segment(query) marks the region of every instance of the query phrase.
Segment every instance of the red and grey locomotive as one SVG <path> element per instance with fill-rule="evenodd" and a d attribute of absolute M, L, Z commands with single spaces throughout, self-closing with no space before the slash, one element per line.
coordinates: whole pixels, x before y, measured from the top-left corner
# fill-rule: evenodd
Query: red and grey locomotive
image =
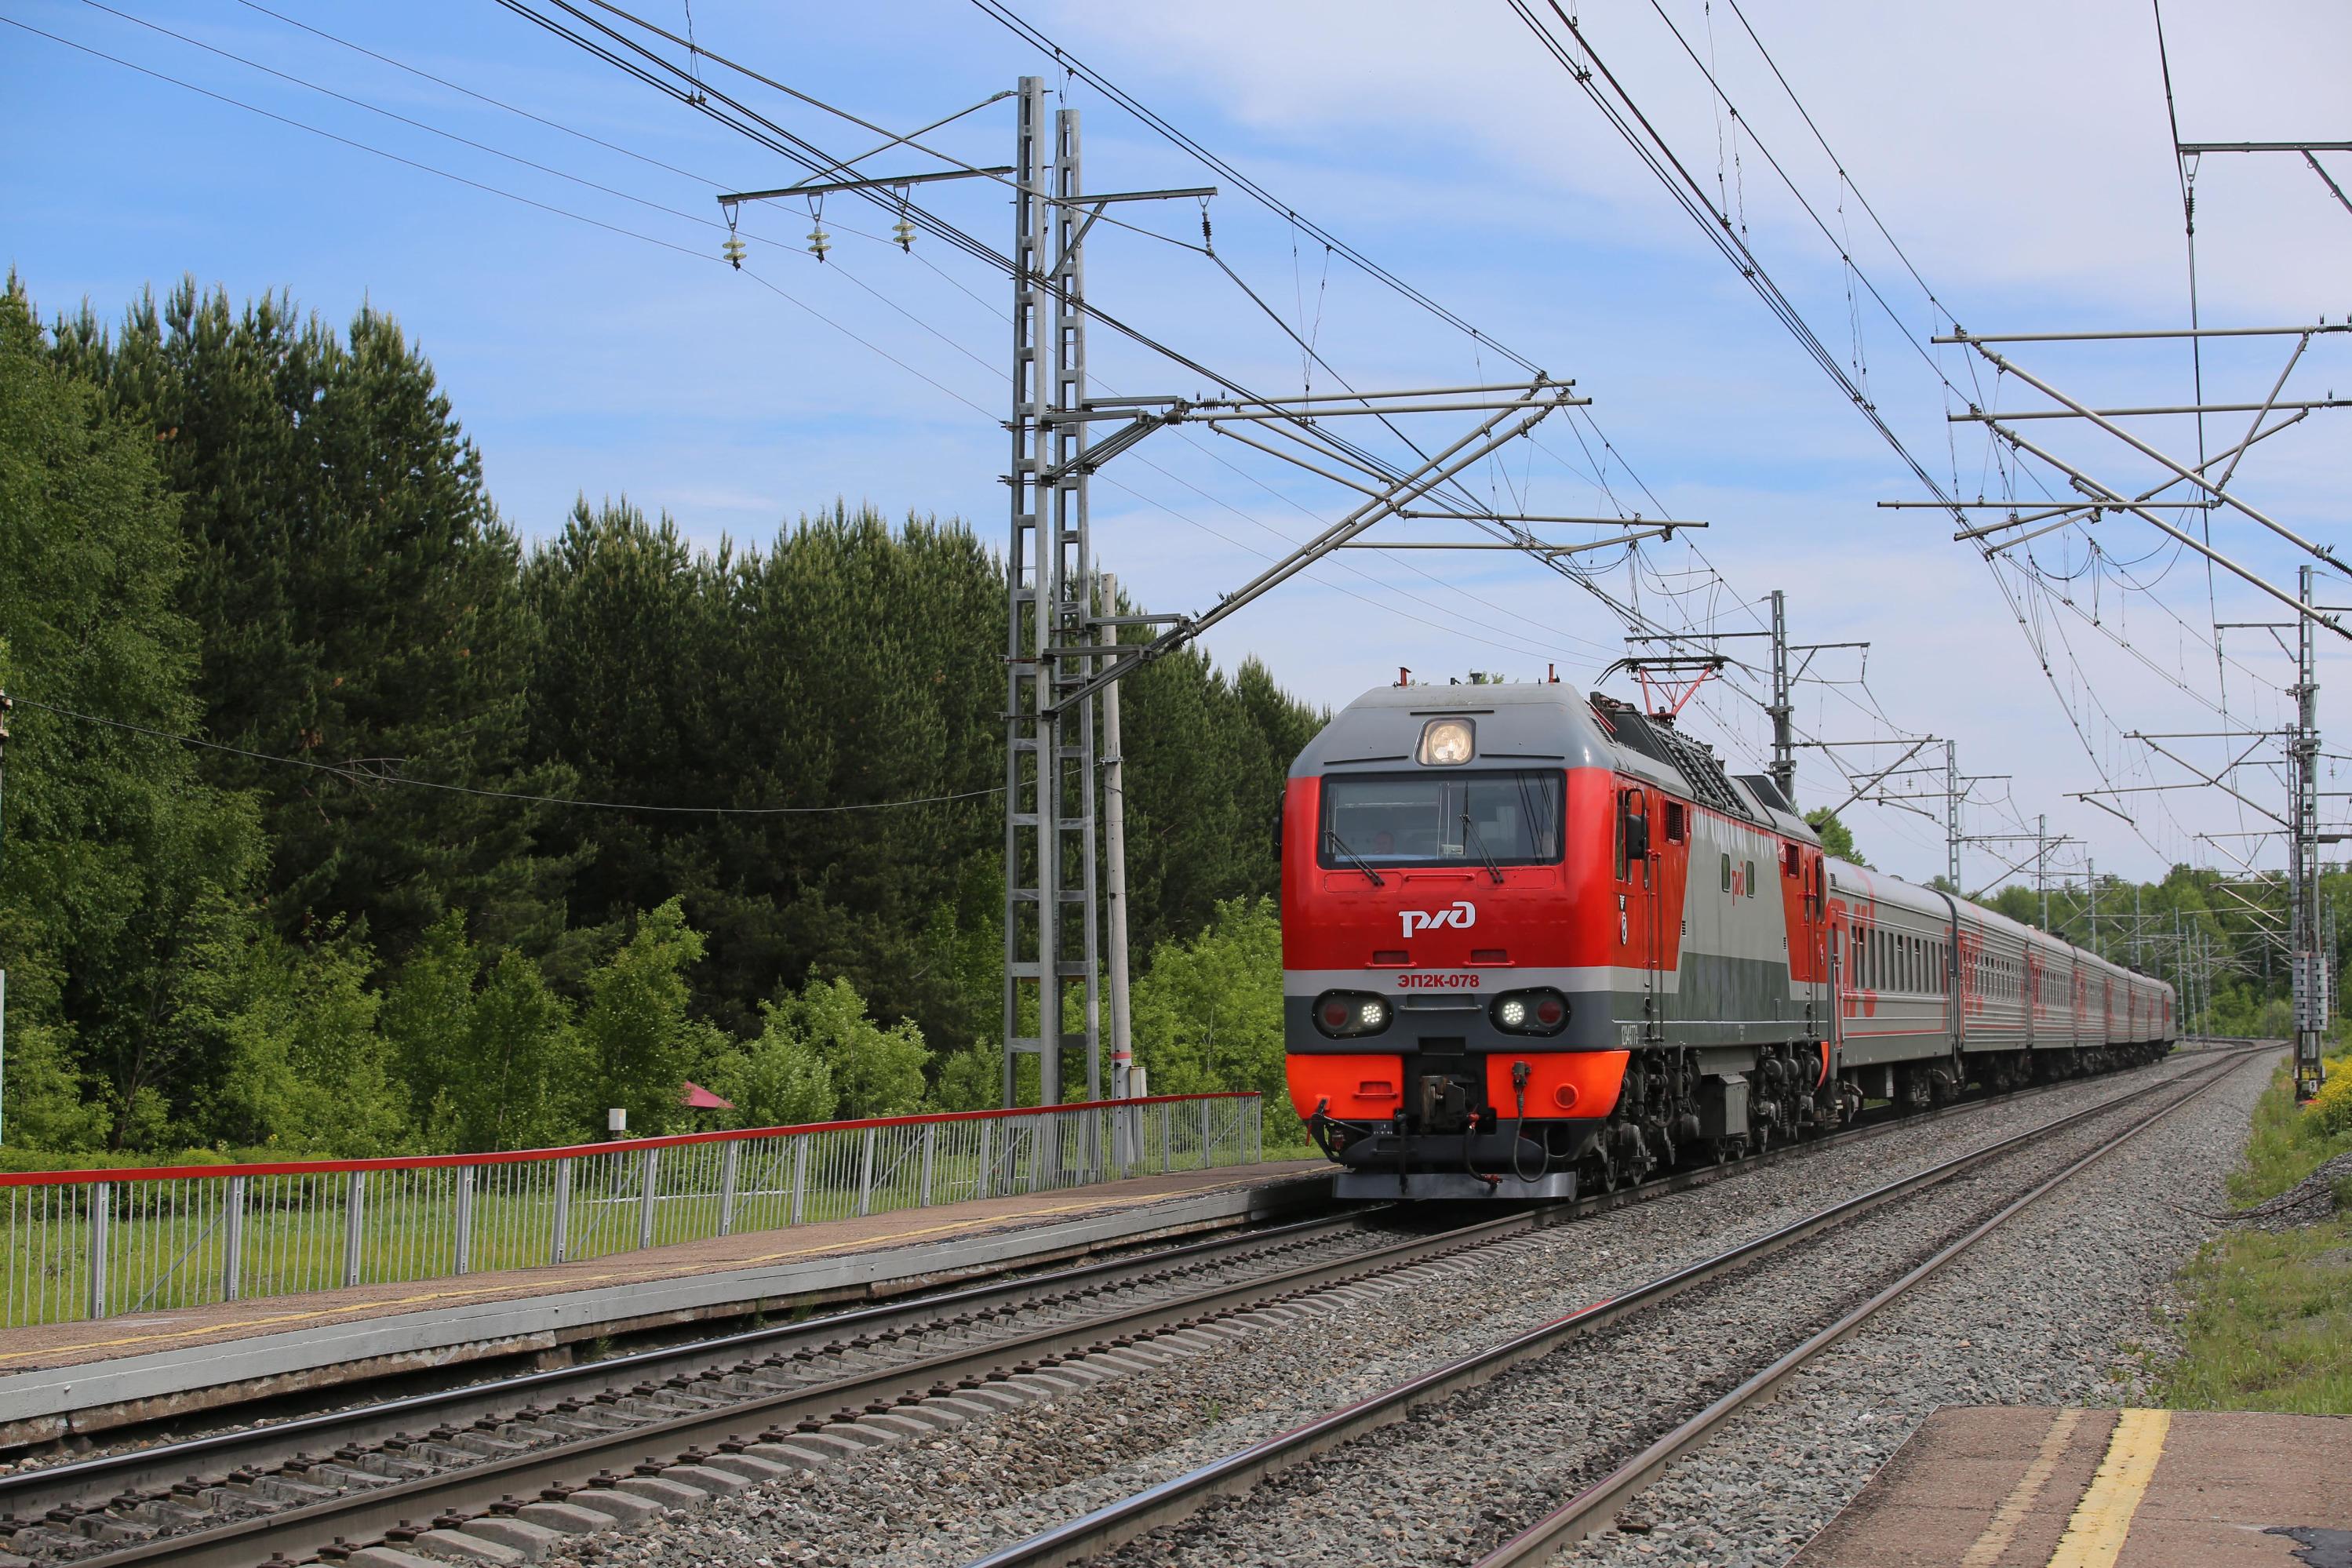
<path fill-rule="evenodd" d="M 1849 1120 L 1871 1099 L 1924 1109 L 1974 1083 L 1996 1088 L 2154 1060 L 2176 1036 L 2172 988 L 1954 896 L 1832 859 L 1768 775 L 1734 777 L 1666 716 L 1549 684 L 1383 687 L 1348 706 L 1295 762 L 1287 783 L 1282 837 L 1286 1073 L 1294 1105 L 1339 1172 L 1343 1197 L 1555 1197 L 1632 1181 L 1658 1167 L 1728 1157 Z"/>

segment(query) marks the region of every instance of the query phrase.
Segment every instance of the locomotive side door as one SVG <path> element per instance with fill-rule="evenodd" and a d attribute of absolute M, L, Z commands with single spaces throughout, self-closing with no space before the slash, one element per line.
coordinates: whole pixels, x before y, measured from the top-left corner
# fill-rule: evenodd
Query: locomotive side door
<path fill-rule="evenodd" d="M 1620 779 L 1616 791 L 1615 864 L 1620 968 L 1639 974 L 1639 1020 L 1619 1019 L 1622 1046 L 1656 1039 L 1660 1028 L 1658 903 L 1657 871 L 1647 791 L 1643 786 Z"/>
<path fill-rule="evenodd" d="M 1830 1039 L 1828 982 L 1829 975 L 1828 925 L 1825 908 L 1823 859 L 1820 852 L 1792 844 L 1788 852 L 1799 856 L 1800 946 L 1792 943 L 1792 958 L 1801 952 L 1806 964 L 1805 1018 L 1809 1028 L 1817 1031 L 1822 1039 Z"/>

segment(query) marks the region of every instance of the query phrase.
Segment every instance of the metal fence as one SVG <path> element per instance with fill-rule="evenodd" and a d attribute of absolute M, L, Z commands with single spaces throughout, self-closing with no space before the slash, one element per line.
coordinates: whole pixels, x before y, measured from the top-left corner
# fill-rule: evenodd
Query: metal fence
<path fill-rule="evenodd" d="M 0 1328 L 372 1284 L 411 1281 L 592 1259 L 625 1251 L 919 1207 L 1255 1162 L 1263 1156 L 1260 1097 L 1238 1093 L 1106 1102 L 1051 1108 L 877 1119 L 484 1155 L 0 1175 L 7 1251 L 0 1263 Z"/>

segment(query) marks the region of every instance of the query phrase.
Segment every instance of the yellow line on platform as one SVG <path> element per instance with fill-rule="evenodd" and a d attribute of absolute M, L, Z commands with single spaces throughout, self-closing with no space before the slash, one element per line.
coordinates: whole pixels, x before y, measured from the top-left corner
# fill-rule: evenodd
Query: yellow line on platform
<path fill-rule="evenodd" d="M 2091 1484 L 2074 1512 L 2047 1568 L 2112 1568 L 2122 1550 L 2134 1518 L 2160 1461 L 2169 1426 L 2169 1411 L 2130 1409 L 2121 1412 L 2104 1458 Z"/>
<path fill-rule="evenodd" d="M 383 1298 L 169 1330 L 156 1330 L 0 1353 L 0 1364 L 80 1351 L 109 1350 L 230 1334 L 238 1330 L 271 1331 L 358 1315 L 395 1315 L 383 1309 L 420 1308 L 499 1295 L 558 1294 L 607 1283 L 625 1283 L 675 1276 L 677 1271 L 654 1266 L 547 1279 L 439 1289 L 395 1298 Z M 1192 1191 L 1090 1196 L 1083 1200 L 1007 1214 L 978 1216 L 902 1230 L 796 1248 L 740 1259 L 723 1260 L 721 1267 L 691 1271 L 719 1273 L 832 1253 L 897 1245 L 1004 1222 L 1134 1205 L 1216 1190 L 1211 1186 Z"/>
<path fill-rule="evenodd" d="M 2028 1518 L 2069 1445 L 2084 1413 L 2074 1407 L 2058 1411 L 2034 1458 L 1978 1539 L 1961 1559 L 1960 1568 L 1995 1568 L 2021 1524 Z"/>

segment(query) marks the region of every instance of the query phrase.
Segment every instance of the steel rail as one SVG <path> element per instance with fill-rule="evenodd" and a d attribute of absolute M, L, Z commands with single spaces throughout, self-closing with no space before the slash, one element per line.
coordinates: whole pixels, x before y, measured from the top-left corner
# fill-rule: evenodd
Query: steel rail
<path fill-rule="evenodd" d="M 311 1448 L 375 1441 L 414 1431 L 421 1425 L 468 1426 L 538 1399 L 592 1397 L 634 1380 L 698 1373 L 711 1364 L 748 1354 L 783 1354 L 849 1336 L 905 1333 L 941 1317 L 1161 1272 L 1171 1265 L 1194 1265 L 1226 1253 L 1235 1260 L 1354 1228 L 1394 1207 L 1380 1204 L 1335 1218 L 1314 1218 L 832 1313 L 804 1322 L 761 1328 L 278 1421 L 0 1476 L 0 1511 L 33 1519 L 60 1507 L 90 1506 L 119 1494 L 170 1486 L 190 1473 L 275 1467 Z M 1887 1115 L 1734 1163 L 1668 1174 L 1630 1189 L 1569 1199 L 1570 1218 L 1690 1189 L 1801 1155 L 2055 1089 L 2074 1079 L 2053 1083 L 1966 1099 L 1924 1113 Z"/>
<path fill-rule="evenodd" d="M 1953 1103 L 1924 1113 L 1888 1115 L 1736 1161 L 1673 1173 L 1631 1187 L 1591 1195 L 1192 1293 L 720 1406 L 247 1519 L 222 1529 L 170 1534 L 76 1562 L 78 1568 L 167 1561 L 231 1568 L 280 1551 L 296 1557 L 336 1542 L 363 1542 L 412 1518 L 469 1512 L 605 1469 L 735 1439 L 745 1427 L 785 1427 L 958 1384 L 1005 1377 L 1004 1367 L 1046 1364 L 1086 1350 L 1236 1313 L 1354 1278 L 1371 1276 L 1559 1223 L 1687 1191 L 1804 1155 L 2080 1083 L 2069 1079 Z M 1151 1277 L 1173 1263 L 1199 1269 L 1227 1250 L 1241 1260 L 1359 1225 L 1383 1206 L 1335 1219 L 1317 1219 L 782 1325 L 110 1456 L 0 1477 L 0 1505 L 28 1520 L 75 1502 L 90 1509 L 93 1492 L 131 1493 L 203 1469 L 262 1468 L 318 1449 L 415 1435 L 423 1423 L 451 1428 L 505 1415 L 530 1399 L 590 1398 L 651 1373 L 693 1368 L 713 1379 L 747 1350 L 771 1357 L 845 1339 L 941 1329 L 944 1319 L 1027 1298 L 1046 1308 L 1066 1289 L 1101 1290 L 1118 1275 Z"/>
<path fill-rule="evenodd" d="M 906 1333 L 927 1322 L 1016 1302 L 1046 1305 L 1062 1291 L 1101 1287 L 1121 1279 L 1144 1279 L 1172 1267 L 1197 1267 L 1223 1256 L 1232 1262 L 1364 1228 L 1364 1221 L 1394 1207 L 1384 1205 L 1335 1217 L 1316 1218 L 857 1308 L 801 1321 L 656 1347 L 566 1366 L 527 1373 L 0 1476 L 0 1511 L 33 1518 L 58 1506 L 178 1481 L 193 1468 L 218 1471 L 280 1463 L 308 1448 L 377 1440 L 434 1425 L 466 1426 L 539 1399 L 585 1397 L 649 1377 L 673 1376 L 749 1354 L 784 1354 L 852 1336 Z M 1015 1259 L 1003 1267 L 1008 1274 L 1025 1266 Z"/>
<path fill-rule="evenodd" d="M 374 1539 L 407 1521 L 447 1512 L 480 1512 L 511 1498 L 530 1499 L 551 1486 L 574 1485 L 599 1469 L 626 1470 L 656 1456 L 701 1452 L 727 1441 L 749 1446 L 763 1424 L 779 1438 L 800 1422 L 834 1418 L 924 1396 L 928 1391 L 998 1380 L 1133 1340 L 1221 1319 L 1291 1296 L 1463 1251 L 1549 1222 L 1551 1209 L 1506 1217 L 1245 1281 L 1228 1281 L 1184 1296 L 981 1343 L 831 1380 L 569 1441 L 263 1515 L 199 1532 L 163 1535 L 115 1552 L 76 1559 L 77 1568 L 127 1568 L 128 1564 L 167 1562 L 191 1568 L 247 1568 L 275 1552 L 298 1560 L 322 1548 Z"/>
<path fill-rule="evenodd" d="M 1623 1295 L 1588 1306 L 1134 1494 L 971 1561 L 965 1568 L 1048 1568 L 1080 1562 L 1190 1516 L 1213 1497 L 1245 1493 L 1261 1480 L 1407 1416 L 1412 1409 L 1487 1382 L 1515 1365 L 1548 1355 L 1562 1345 L 1898 1198 L 1945 1181 L 2092 1117 L 2103 1115 L 2197 1074 L 2200 1067 L 2137 1089 L 1830 1206 L 1781 1228 L 1662 1276 Z M 2240 1062 L 2227 1061 L 2167 1111 L 2216 1083 Z"/>
<path fill-rule="evenodd" d="M 1560 1548 L 1605 1529 L 1619 1509 L 1738 1411 L 1771 1396 L 1797 1371 L 2035 1203 L 2168 1115 L 2218 1086 L 2244 1063 L 2242 1059 L 2215 1068 L 2201 1082 L 2121 1131 L 2011 1202 L 1862 1303 L 1719 1398 L 1551 1513 L 1476 1561 L 1474 1568 L 1511 1568 L 1545 1562 Z"/>

